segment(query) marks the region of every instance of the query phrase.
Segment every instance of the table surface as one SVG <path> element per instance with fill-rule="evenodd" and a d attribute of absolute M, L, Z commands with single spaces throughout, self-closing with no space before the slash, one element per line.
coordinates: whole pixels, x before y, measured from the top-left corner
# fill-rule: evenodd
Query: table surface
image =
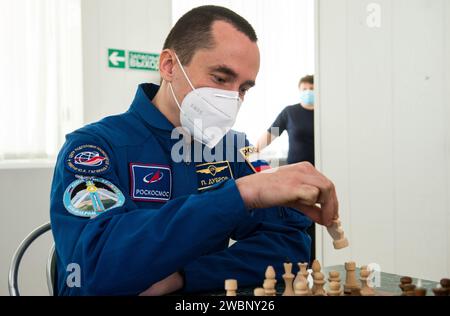
<path fill-rule="evenodd" d="M 400 282 L 400 278 L 405 275 L 399 275 L 382 272 L 380 274 L 380 287 L 375 288 L 376 295 L 381 296 L 400 296 L 402 292 L 399 286 Z M 325 289 L 328 290 L 328 273 L 331 271 L 338 271 L 340 274 L 342 289 L 345 282 L 346 273 L 344 265 L 336 265 L 338 266 L 323 267 L 321 272 L 325 274 L 326 282 Z M 438 282 L 431 281 L 422 279 L 422 288 L 427 289 L 427 296 L 433 296 L 432 288 L 437 288 Z M 263 286 L 262 284 L 253 288 L 239 288 L 237 292 L 237 296 L 253 296 L 253 292 L 254 288 Z M 284 290 L 284 282 L 277 282 L 277 296 L 282 294 Z M 206 295 L 221 296 L 225 295 L 225 290 L 220 292 L 210 293 Z M 356 272 L 357 279 L 359 280 L 360 269 L 357 267 Z M 413 278 L 413 284 L 417 284 L 418 278 Z"/>

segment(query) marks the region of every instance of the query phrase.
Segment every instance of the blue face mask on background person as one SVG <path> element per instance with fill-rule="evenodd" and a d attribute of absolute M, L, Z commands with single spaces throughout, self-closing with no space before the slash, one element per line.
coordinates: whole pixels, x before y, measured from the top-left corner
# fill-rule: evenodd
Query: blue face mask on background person
<path fill-rule="evenodd" d="M 302 105 L 308 106 L 313 106 L 315 101 L 315 95 L 313 90 L 302 90 L 300 96 L 300 101 Z"/>

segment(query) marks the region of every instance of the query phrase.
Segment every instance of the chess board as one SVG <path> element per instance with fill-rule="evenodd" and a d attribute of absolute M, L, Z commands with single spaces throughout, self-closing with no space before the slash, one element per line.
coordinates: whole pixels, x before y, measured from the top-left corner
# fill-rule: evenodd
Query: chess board
<path fill-rule="evenodd" d="M 375 296 L 398 296 L 402 295 L 402 291 L 399 286 L 402 275 L 398 275 L 384 272 L 380 272 L 380 286 L 375 288 Z M 261 286 L 265 277 L 262 275 L 261 283 L 252 287 L 238 288 L 237 291 L 237 296 L 254 296 L 254 289 Z M 338 265 L 336 266 L 331 266 L 322 268 L 322 272 L 326 275 L 331 271 L 338 271 L 343 279 L 344 281 L 346 271 L 344 265 Z M 432 290 L 438 286 L 438 282 L 427 280 L 421 280 L 423 289 L 424 287 L 427 291 L 427 296 L 434 296 Z M 276 295 L 280 296 L 283 294 L 285 287 L 283 282 L 277 282 L 276 289 Z M 211 296 L 223 296 L 226 294 L 224 290 L 222 291 L 216 291 L 209 293 L 204 293 L 204 295 Z M 359 275 L 360 269 L 356 267 L 356 274 Z M 417 283 L 418 279 L 413 277 L 413 283 Z M 346 294 L 342 294 L 345 296 L 353 296 Z M 352 295 L 357 297 L 357 293 Z"/>

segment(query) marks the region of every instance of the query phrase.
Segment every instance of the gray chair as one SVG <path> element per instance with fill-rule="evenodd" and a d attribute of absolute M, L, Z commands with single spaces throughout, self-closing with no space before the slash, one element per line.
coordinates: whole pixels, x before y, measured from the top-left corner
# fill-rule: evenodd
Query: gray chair
<path fill-rule="evenodd" d="M 12 259 L 9 271 L 8 285 L 9 289 L 10 296 L 21 296 L 18 288 L 18 277 L 20 265 L 22 259 L 25 253 L 32 243 L 38 238 L 47 232 L 51 230 L 51 226 L 49 222 L 42 225 L 34 230 L 24 239 L 16 250 Z M 51 297 L 54 293 L 53 292 L 56 269 L 56 264 L 55 245 L 53 244 L 48 257 L 46 269 L 47 286 Z"/>

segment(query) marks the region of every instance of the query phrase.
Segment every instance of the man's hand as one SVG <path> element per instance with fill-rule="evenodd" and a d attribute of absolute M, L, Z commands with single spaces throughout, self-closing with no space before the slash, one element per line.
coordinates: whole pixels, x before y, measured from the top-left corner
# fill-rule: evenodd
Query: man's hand
<path fill-rule="evenodd" d="M 315 222 L 328 227 L 333 224 L 333 219 L 338 218 L 338 202 L 335 189 L 334 184 L 314 168 L 310 163 L 304 162 L 301 163 L 285 166 L 265 172 L 255 174 L 238 179 L 236 183 L 246 206 L 249 209 L 279 206 L 291 207 L 299 210 L 309 217 Z M 320 203 L 320 207 L 316 205 Z"/>
<path fill-rule="evenodd" d="M 177 272 L 154 284 L 149 288 L 138 296 L 161 296 L 169 294 L 175 292 L 179 290 L 183 287 L 184 283 L 183 278 L 180 273 Z"/>

